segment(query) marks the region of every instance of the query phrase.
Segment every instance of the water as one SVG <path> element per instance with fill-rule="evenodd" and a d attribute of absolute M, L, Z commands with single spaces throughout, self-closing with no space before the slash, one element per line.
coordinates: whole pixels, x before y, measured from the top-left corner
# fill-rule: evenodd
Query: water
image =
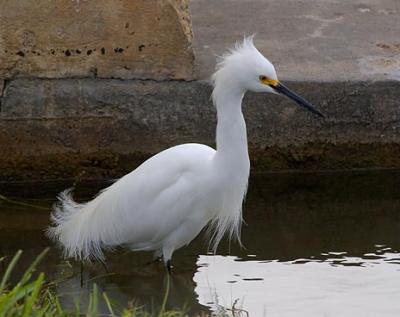
<path fill-rule="evenodd" d="M 170 281 L 168 308 L 188 307 L 190 314 L 234 309 L 237 316 L 312 316 L 400 316 L 400 170 L 332 173 L 275 173 L 255 175 L 251 178 L 244 216 L 247 223 L 243 229 L 243 242 L 246 248 L 242 250 L 235 244 L 222 243 L 217 256 L 207 253 L 207 243 L 202 235 L 188 246 L 176 252 L 173 259 L 174 273 Z M 58 279 L 57 290 L 65 306 L 72 305 L 77 297 L 83 305 L 88 301 L 88 290 L 94 282 L 112 298 L 123 306 L 131 299 L 150 308 L 159 305 L 162 301 L 167 283 L 164 268 L 159 264 L 145 265 L 151 258 L 149 254 L 128 252 L 122 249 L 108 255 L 109 275 L 99 263 L 84 268 L 82 288 L 79 264 L 61 259 L 59 251 L 53 248 L 39 268 L 45 271 L 49 279 Z M 51 245 L 42 232 L 48 224 L 48 211 L 0 202 L 0 255 L 11 255 L 19 249 L 25 250 L 22 262 L 25 267 L 44 247 Z M 42 184 L 0 184 L 0 194 L 37 205 L 50 206 L 58 192 L 71 184 L 46 183 Z M 85 183 L 77 187 L 77 196 L 83 199 L 96 193 L 105 183 Z"/>

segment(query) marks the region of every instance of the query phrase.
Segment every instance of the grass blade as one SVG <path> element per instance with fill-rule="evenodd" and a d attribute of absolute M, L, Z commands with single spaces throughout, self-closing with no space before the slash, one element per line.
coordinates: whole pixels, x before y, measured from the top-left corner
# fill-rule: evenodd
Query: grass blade
<path fill-rule="evenodd" d="M 170 274 L 167 274 L 167 279 L 166 288 L 162 304 L 159 312 L 158 317 L 162 317 L 165 312 L 165 310 L 167 302 L 169 296 L 170 282 Z"/>
<path fill-rule="evenodd" d="M 0 294 L 2 294 L 5 288 L 7 282 L 13 270 L 19 259 L 22 254 L 22 250 L 18 250 L 16 254 L 14 256 L 7 268 L 0 284 Z"/>
<path fill-rule="evenodd" d="M 110 301 L 108 297 L 104 291 L 103 293 L 103 297 L 105 301 L 109 311 L 111 315 L 111 317 L 116 317 L 116 316 L 112 308 L 111 302 Z"/>
<path fill-rule="evenodd" d="M 90 293 L 90 297 L 88 309 L 87 316 L 94 317 L 98 316 L 98 289 L 97 284 L 93 284 L 93 289 L 91 295 Z"/>
<path fill-rule="evenodd" d="M 22 316 L 23 317 L 28 317 L 32 311 L 33 310 L 33 306 L 36 301 L 37 300 L 44 281 L 44 273 L 40 273 L 39 277 L 36 280 L 33 285 L 34 287 L 30 295 L 27 299 L 24 306 L 24 310 Z"/>
<path fill-rule="evenodd" d="M 23 284 L 27 282 L 30 278 L 32 273 L 35 269 L 38 264 L 48 252 L 49 248 L 46 248 L 40 253 L 26 270 L 20 281 L 21 284 Z"/>

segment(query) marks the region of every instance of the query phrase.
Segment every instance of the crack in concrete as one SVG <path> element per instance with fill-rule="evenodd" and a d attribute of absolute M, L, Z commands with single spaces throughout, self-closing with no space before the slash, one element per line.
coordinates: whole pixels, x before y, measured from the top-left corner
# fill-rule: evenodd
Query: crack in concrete
<path fill-rule="evenodd" d="M 1 117 L 0 120 L 7 121 L 50 121 L 65 120 L 69 120 L 96 119 L 111 119 L 116 117 L 109 115 L 83 115 L 85 116 L 79 115 L 81 116 L 70 116 L 50 117 L 45 117 L 47 116 L 39 117 Z"/>
<path fill-rule="evenodd" d="M 189 83 L 194 82 L 210 82 L 206 80 L 202 81 L 194 78 L 192 79 L 166 79 L 144 78 L 132 78 L 128 79 L 113 77 L 96 77 L 92 76 L 80 76 L 58 77 L 43 77 L 25 76 L 21 76 L 4 79 L 4 86 L 3 93 L 5 92 L 6 88 L 12 81 L 21 80 L 28 80 L 51 81 L 74 80 L 115 80 L 123 82 L 154 82 L 158 83 L 179 82 Z M 0 98 L 2 96 L 0 92 Z M 0 91 L 1 92 L 1 88 Z"/>
<path fill-rule="evenodd" d="M 4 88 L 4 80 L 0 80 L 0 114 L 1 112 L 2 104 L 2 100 Z"/>
<path fill-rule="evenodd" d="M 6 89 L 9 83 L 9 80 L 7 79 L 1 79 L 0 82 L 0 115 L 2 111 L 2 103 L 4 95 L 6 91 Z"/>

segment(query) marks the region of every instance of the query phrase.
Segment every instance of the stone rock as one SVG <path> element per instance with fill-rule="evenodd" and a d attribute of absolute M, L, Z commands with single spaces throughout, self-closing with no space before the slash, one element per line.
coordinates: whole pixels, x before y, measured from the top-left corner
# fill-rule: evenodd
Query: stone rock
<path fill-rule="evenodd" d="M 120 78 L 125 79 L 137 78 L 146 79 L 191 79 L 193 75 L 193 52 L 191 47 L 192 35 L 188 4 L 189 0 L 57 0 L 0 0 L 0 78 L 25 77 L 59 78 L 80 77 Z"/>

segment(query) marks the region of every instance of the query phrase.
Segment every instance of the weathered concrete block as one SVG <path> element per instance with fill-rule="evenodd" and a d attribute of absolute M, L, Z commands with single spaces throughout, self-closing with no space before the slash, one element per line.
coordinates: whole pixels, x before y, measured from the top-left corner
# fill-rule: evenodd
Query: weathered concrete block
<path fill-rule="evenodd" d="M 193 53 L 191 47 L 192 34 L 187 0 L 94 0 L 0 0 L 0 78 L 8 78 L 16 76 L 42 77 L 49 78 L 80 77 L 175 79 L 192 79 Z"/>
<path fill-rule="evenodd" d="M 0 128 L 0 180 L 56 178 L 76 177 L 86 172 L 85 177 L 116 177 L 133 169 L 147 157 L 173 145 L 188 142 L 214 144 L 216 119 L 215 110 L 210 99 L 211 87 L 204 83 L 196 81 L 187 82 L 177 81 L 94 79 L 64 79 L 56 80 L 18 79 L 8 82 L 1 99 Z M 245 98 L 243 108 L 247 124 L 250 155 L 257 170 L 302 168 L 309 169 L 330 169 L 380 167 L 400 167 L 400 106 L 400 83 L 395 81 L 384 82 L 304 83 L 292 82 L 287 85 L 311 101 L 327 116 L 322 120 L 297 106 L 291 101 L 280 96 L 248 93 Z"/>
<path fill-rule="evenodd" d="M 281 0 L 277 1 L 255 0 L 248 1 L 238 0 L 197 0 L 190 3 L 195 38 L 193 44 L 196 56 L 198 78 L 208 78 L 214 69 L 216 55 L 220 55 L 236 41 L 241 39 L 243 35 L 256 33 L 255 42 L 257 48 L 273 62 L 281 80 L 332 82 L 339 81 L 400 80 L 400 53 L 399 26 L 400 0 L 370 0 L 354 1 L 332 0 L 327 1 L 315 0 Z"/>

